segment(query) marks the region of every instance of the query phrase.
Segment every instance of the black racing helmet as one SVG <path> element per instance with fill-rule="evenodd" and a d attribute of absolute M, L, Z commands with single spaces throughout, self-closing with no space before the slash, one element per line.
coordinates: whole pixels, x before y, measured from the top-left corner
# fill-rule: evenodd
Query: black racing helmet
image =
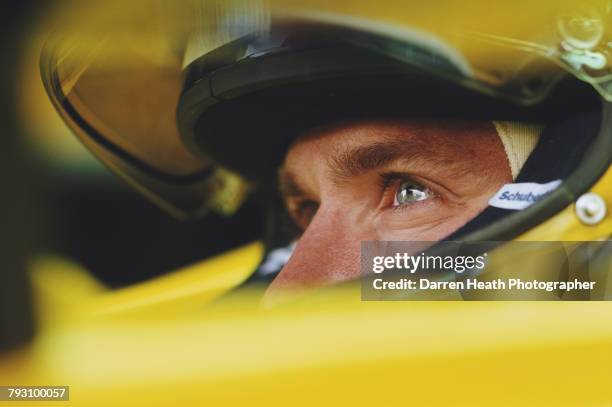
<path fill-rule="evenodd" d="M 46 87 L 60 113 L 94 154 L 148 197 L 178 217 L 196 217 L 211 209 L 231 214 L 251 191 L 273 189 L 277 170 L 291 141 L 307 129 L 333 122 L 371 117 L 434 117 L 531 122 L 546 125 L 546 130 L 516 181 L 564 180 L 563 185 L 543 203 L 515 215 L 512 221 L 498 222 L 497 238 L 510 238 L 553 215 L 594 184 L 611 163 L 612 143 L 608 134 L 609 104 L 612 99 L 612 65 L 609 61 L 607 21 L 612 21 L 612 15 L 603 3 L 507 2 L 491 10 L 476 0 L 432 5 L 396 1 L 374 7 L 368 2 L 301 2 L 189 1 L 170 5 L 142 0 L 144 13 L 138 17 L 142 27 L 127 19 L 115 21 L 112 30 L 105 18 L 56 31 L 43 50 L 42 73 Z M 457 233 L 475 232 L 506 216 L 506 212 L 489 209 Z M 472 10 L 488 10 L 486 18 Z"/>

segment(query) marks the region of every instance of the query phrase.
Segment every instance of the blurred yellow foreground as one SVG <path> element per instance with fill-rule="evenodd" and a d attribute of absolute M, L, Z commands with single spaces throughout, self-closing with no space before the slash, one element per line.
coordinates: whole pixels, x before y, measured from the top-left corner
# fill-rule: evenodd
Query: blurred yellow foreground
<path fill-rule="evenodd" d="M 37 406 L 116 406 L 345 405 L 544 406 L 609 406 L 612 402 L 612 304 L 608 302 L 360 302 L 359 286 L 328 290 L 309 298 L 267 310 L 257 307 L 257 292 L 246 292 L 213 304 L 213 300 L 246 277 L 263 252 L 257 243 L 147 283 L 116 291 L 106 291 L 75 267 L 54 259 L 42 259 L 35 264 L 34 283 L 40 318 L 40 333 L 32 344 L 0 359 L 0 383 L 19 385 L 70 385 L 70 402 L 30 402 Z"/>

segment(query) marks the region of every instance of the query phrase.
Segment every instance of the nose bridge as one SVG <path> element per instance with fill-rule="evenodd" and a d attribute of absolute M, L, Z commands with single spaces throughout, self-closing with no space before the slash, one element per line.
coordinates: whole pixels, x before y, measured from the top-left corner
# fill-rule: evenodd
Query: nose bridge
<path fill-rule="evenodd" d="M 275 281 L 273 285 L 289 287 L 294 285 L 305 286 L 315 286 L 325 282 L 345 280 L 354 276 L 359 272 L 359 266 L 360 234 L 356 226 L 341 209 L 326 208 L 322 206 L 300 239 L 292 256 Z"/>

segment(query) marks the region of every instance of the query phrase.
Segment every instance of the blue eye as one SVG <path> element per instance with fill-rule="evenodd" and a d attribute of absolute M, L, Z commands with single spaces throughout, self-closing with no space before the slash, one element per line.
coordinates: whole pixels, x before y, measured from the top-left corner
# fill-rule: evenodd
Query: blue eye
<path fill-rule="evenodd" d="M 405 181 L 400 183 L 395 193 L 393 207 L 407 205 L 415 202 L 422 201 L 429 198 L 433 195 L 431 191 L 427 188 L 420 184 L 414 181 Z"/>

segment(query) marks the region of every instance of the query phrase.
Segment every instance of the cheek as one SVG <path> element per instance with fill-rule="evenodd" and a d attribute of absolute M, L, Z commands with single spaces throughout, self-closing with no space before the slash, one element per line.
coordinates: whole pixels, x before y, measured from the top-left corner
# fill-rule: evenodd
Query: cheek
<path fill-rule="evenodd" d="M 468 223 L 464 220 L 459 218 L 451 218 L 434 224 L 414 226 L 398 229 L 389 228 L 379 231 L 380 240 L 387 241 L 440 241 L 454 232 L 466 223 Z"/>
<path fill-rule="evenodd" d="M 486 206 L 487 200 L 469 200 L 465 203 L 445 203 L 441 198 L 435 198 L 429 201 L 424 201 L 400 210 L 388 210 L 382 213 L 376 218 L 375 225 L 376 234 L 380 240 L 396 241 L 400 240 L 415 241 L 438 241 L 449 235 L 478 215 Z"/>

